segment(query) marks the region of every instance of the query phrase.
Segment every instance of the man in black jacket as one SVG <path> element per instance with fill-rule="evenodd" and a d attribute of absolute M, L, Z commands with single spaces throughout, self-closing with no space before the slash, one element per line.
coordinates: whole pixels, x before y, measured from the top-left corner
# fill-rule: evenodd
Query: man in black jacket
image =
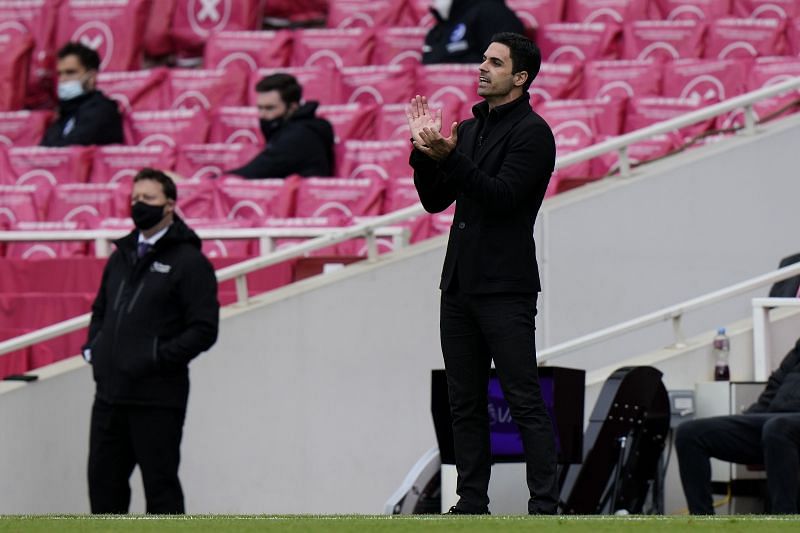
<path fill-rule="evenodd" d="M 555 143 L 549 125 L 530 108 L 528 89 L 540 68 L 541 56 L 534 43 L 519 34 L 503 33 L 494 36 L 475 75 L 479 77 L 478 93 L 485 100 L 473 108 L 474 118 L 452 126 L 450 138 L 441 136 L 441 112 L 431 113 L 423 96 L 413 99 L 407 113 L 414 149 L 410 158 L 416 187 L 425 210 L 439 213 L 456 202 L 440 287 L 442 291 L 440 325 L 442 347 L 448 383 L 458 477 L 457 490 L 460 499 L 450 513 L 487 513 L 489 500 L 487 494 L 491 465 L 487 389 L 492 358 L 523 442 L 530 495 L 528 510 L 533 514 L 553 514 L 557 508 L 556 459 L 553 430 L 541 396 L 538 379 L 534 338 L 536 301 L 540 286 L 532 229 L 554 167 Z"/>
<path fill-rule="evenodd" d="M 682 483 L 690 514 L 713 514 L 710 457 L 741 464 L 763 464 L 766 470 L 771 512 L 775 514 L 798 514 L 798 477 L 800 473 L 800 339 L 795 346 L 785 357 L 778 368 L 771 374 L 766 387 L 756 402 L 745 410 L 743 414 L 699 419 L 682 423 L 677 430 L 675 443 Z"/>
<path fill-rule="evenodd" d="M 137 463 L 141 469 L 148 513 L 179 514 L 184 512 L 183 494 L 178 477 L 181 438 L 189 391 L 188 363 L 215 343 L 218 331 L 219 309 L 216 278 L 212 266 L 202 253 L 200 239 L 174 212 L 177 195 L 174 182 L 159 170 L 144 169 L 135 176 L 132 197 L 132 218 L 137 229 L 115 242 L 117 249 L 108 260 L 94 305 L 84 356 L 92 365 L 97 390 L 92 411 L 88 476 L 92 513 L 127 513 L 130 499 L 129 477 Z"/>
<path fill-rule="evenodd" d="M 436 20 L 436 24 L 427 34 L 423 48 L 423 64 L 452 63 L 481 63 L 483 53 L 490 42 L 491 37 L 497 32 L 507 32 L 524 33 L 524 25 L 510 8 L 506 6 L 504 0 L 433 0 L 431 10 Z"/>
<path fill-rule="evenodd" d="M 41 141 L 42 146 L 56 147 L 74 145 L 96 145 L 119 144 L 124 142 L 121 115 L 115 102 L 96 89 L 96 79 L 100 65 L 100 57 L 96 51 L 80 43 L 71 42 L 62 47 L 57 53 L 58 91 L 59 104 L 57 118 L 47 129 Z"/>
<path fill-rule="evenodd" d="M 334 134 L 331 124 L 326 120 L 316 116 L 317 102 L 302 103 L 302 88 L 294 77 L 288 74 L 279 73 L 265 77 L 257 83 L 256 87 L 260 126 L 267 143 L 263 151 L 242 167 L 227 172 L 251 179 L 264 178 L 284 178 L 293 174 L 327 177 L 334 175 L 334 158 L 333 153 Z"/>

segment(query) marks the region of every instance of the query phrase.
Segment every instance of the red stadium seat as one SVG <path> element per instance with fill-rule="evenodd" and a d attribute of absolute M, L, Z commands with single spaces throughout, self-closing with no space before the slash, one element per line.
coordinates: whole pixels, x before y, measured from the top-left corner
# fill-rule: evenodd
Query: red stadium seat
<path fill-rule="evenodd" d="M 757 59 L 748 77 L 747 91 L 752 91 L 786 81 L 790 79 L 800 77 L 800 58 L 781 58 L 761 58 Z M 757 116 L 761 118 L 780 110 L 800 98 L 800 89 L 756 103 L 754 107 Z"/>
<path fill-rule="evenodd" d="M 731 15 L 731 0 L 654 0 L 661 14 L 661 18 L 667 20 L 689 20 L 712 21 L 719 18 Z"/>
<path fill-rule="evenodd" d="M 7 243 L 5 258 L 16 258 L 29 260 L 76 257 L 83 257 L 87 255 L 87 243 L 83 241 L 35 241 L 29 242 L 21 241 L 16 241 Z M 17 231 L 73 231 L 86 228 L 82 224 L 76 221 L 67 222 L 19 222 L 10 229 Z"/>
<path fill-rule="evenodd" d="M 768 56 L 783 55 L 785 42 L 784 43 L 785 21 L 774 19 L 718 19 L 710 24 L 706 42 L 705 57 L 715 59 L 740 59 L 750 60 L 760 56 Z"/>
<path fill-rule="evenodd" d="M 256 222 L 267 218 L 276 217 L 282 218 L 291 216 L 294 208 L 294 194 L 299 183 L 297 177 L 292 177 L 285 179 L 270 179 L 248 180 L 236 177 L 228 177 L 219 181 L 217 185 L 217 190 L 222 209 L 228 219 L 238 219 Z"/>
<path fill-rule="evenodd" d="M 580 96 L 582 77 L 582 65 L 577 63 L 542 63 L 539 74 L 535 78 L 529 91 L 531 95 L 534 106 L 543 101 L 574 98 Z"/>
<path fill-rule="evenodd" d="M 247 78 L 243 76 L 234 76 L 221 69 L 172 69 L 168 81 L 170 92 L 171 108 L 178 109 L 200 107 L 208 111 L 223 106 L 239 106 L 244 105 L 246 98 L 246 85 Z"/>
<path fill-rule="evenodd" d="M 685 99 L 679 98 L 642 97 L 629 99 L 626 117 L 625 132 L 635 131 L 658 122 L 662 122 L 684 114 L 699 110 L 707 104 L 698 98 Z M 682 128 L 679 132 L 683 139 L 690 139 L 712 128 L 715 122 L 714 118 Z"/>
<path fill-rule="evenodd" d="M 144 111 L 131 113 L 126 122 L 126 139 L 129 144 L 148 145 L 159 144 L 174 148 L 180 144 L 198 144 L 206 142 L 209 126 L 209 119 L 204 109 L 175 109 L 166 111 Z"/>
<path fill-rule="evenodd" d="M 398 13 L 397 7 L 404 2 L 396 0 L 332 0 L 330 6 L 327 18 L 327 26 L 331 28 L 350 28 L 387 26 L 395 24 Z"/>
<path fill-rule="evenodd" d="M 312 66 L 310 67 L 291 67 L 275 69 L 261 69 L 251 74 L 248 90 L 250 105 L 256 105 L 256 96 L 255 85 L 265 76 L 277 73 L 286 73 L 295 77 L 303 88 L 303 98 L 307 101 L 316 101 L 324 105 L 341 104 L 341 83 L 339 69 L 322 66 Z"/>
<path fill-rule="evenodd" d="M 588 98 L 598 98 L 607 96 L 617 98 L 630 98 L 636 96 L 657 96 L 661 94 L 662 65 L 654 60 L 618 60 L 616 61 L 591 61 L 586 64 L 584 70 L 583 97 Z"/>
<path fill-rule="evenodd" d="M 735 0 L 733 8 L 733 14 L 738 17 L 747 18 L 757 18 L 790 19 L 800 16 L 800 3 L 795 0 Z"/>
<path fill-rule="evenodd" d="M 187 57 L 200 57 L 205 43 L 215 32 L 226 31 L 256 30 L 260 22 L 260 0 L 178 0 L 172 24 L 172 36 L 180 54 Z"/>
<path fill-rule="evenodd" d="M 439 64 L 441 65 L 420 65 L 417 75 L 417 94 L 426 96 L 430 102 L 437 102 L 441 104 L 443 113 L 443 125 L 447 125 L 446 132 L 449 125 L 454 121 L 472 117 L 472 106 L 480 100 L 477 94 L 479 73 L 476 65 Z"/>
<path fill-rule="evenodd" d="M 57 48 L 69 41 L 78 41 L 97 51 L 101 59 L 100 71 L 126 71 L 140 68 L 144 42 L 143 36 L 147 25 L 148 11 L 150 4 L 149 0 L 96 0 L 89 2 L 78 0 L 64 0 L 59 10 Z"/>
<path fill-rule="evenodd" d="M 7 168 L 2 170 L 2 174 L 12 178 L 17 185 L 36 185 L 53 186 L 57 184 L 74 183 L 87 183 L 93 155 L 93 147 L 72 146 L 55 148 L 47 147 L 15 147 L 7 150 Z"/>
<path fill-rule="evenodd" d="M 403 177 L 395 179 L 388 183 L 384 205 L 383 213 L 389 213 L 419 203 L 419 196 L 414 185 L 413 177 Z M 430 237 L 430 217 L 424 214 L 413 218 L 399 225 L 410 228 L 410 242 L 415 243 Z M 364 255 L 359 253 L 355 255 Z"/>
<path fill-rule="evenodd" d="M 420 64 L 422 59 L 422 49 L 428 29 L 419 27 L 392 27 L 376 32 L 376 43 L 373 60 L 375 65 L 394 65 L 399 64 L 415 66 Z"/>
<path fill-rule="evenodd" d="M 398 65 L 384 66 L 346 67 L 341 70 L 343 92 L 342 97 L 347 103 L 353 103 L 381 105 L 388 103 L 396 103 L 407 102 L 414 96 L 415 86 L 415 71 L 413 67 Z"/>
<path fill-rule="evenodd" d="M 565 0 L 506 0 L 506 4 L 513 10 L 525 26 L 527 35 L 532 38 L 535 36 L 537 30 L 546 24 L 562 22 L 564 19 Z"/>
<path fill-rule="evenodd" d="M 202 250 L 205 255 L 210 258 L 233 257 L 242 258 L 251 257 L 255 255 L 254 249 L 257 245 L 257 241 L 253 239 L 202 239 Z M 221 219 L 190 219 L 186 221 L 187 225 L 195 230 L 210 229 L 238 229 L 252 227 L 252 222 L 240 219 L 235 220 Z"/>
<path fill-rule="evenodd" d="M 177 211 L 180 216 L 185 219 L 195 218 L 198 219 L 218 219 L 225 218 L 225 214 L 220 205 L 216 191 L 216 180 L 206 179 L 199 180 L 181 180 L 176 183 L 178 200 L 177 203 Z"/>
<path fill-rule="evenodd" d="M 85 228 L 94 228 L 99 227 L 101 221 L 106 218 L 125 217 L 130 215 L 130 184 L 114 183 L 99 184 L 95 183 L 69 183 L 57 185 L 53 188 L 47 210 L 46 220 L 57 222 L 76 222 Z"/>
<path fill-rule="evenodd" d="M 609 136 L 619 135 L 623 132 L 626 106 L 626 101 L 622 99 L 605 98 L 599 99 L 548 101 L 538 107 L 537 111 L 546 120 L 553 130 L 554 134 L 581 134 L 588 137 Z"/>
<path fill-rule="evenodd" d="M 385 186 L 384 180 L 377 178 L 365 178 L 353 179 L 339 178 L 335 179 L 313 178 L 303 178 L 298 188 L 295 215 L 299 217 L 317 217 L 324 216 L 333 217 L 376 216 L 380 214 Z"/>
<path fill-rule="evenodd" d="M 224 174 L 229 170 L 238 168 L 249 162 L 260 151 L 259 147 L 252 144 L 221 144 L 183 144 L 178 147 L 175 168 L 175 172 L 186 179 L 193 180 L 207 178 L 216 178 Z"/>
<path fill-rule="evenodd" d="M 107 96 L 117 101 L 121 110 L 125 113 L 136 111 L 157 110 L 169 107 L 169 87 L 165 82 L 168 76 L 169 72 L 165 67 L 125 72 L 100 72 L 97 77 L 97 88 Z"/>
<path fill-rule="evenodd" d="M 628 146 L 628 157 L 632 165 L 643 163 L 649 161 L 665 156 L 677 148 L 676 143 L 676 138 L 674 135 L 662 134 Z M 592 160 L 592 171 L 594 176 L 599 177 L 614 173 L 619 170 L 619 154 L 616 150 L 602 155 Z M 604 137 L 599 137 L 596 142 L 601 142 L 607 139 Z"/>
<path fill-rule="evenodd" d="M 38 145 L 53 115 L 51 111 L 33 111 L 21 110 L 23 111 L 0 112 L 0 145 L 4 145 L 8 147 L 15 146 L 31 146 Z"/>
<path fill-rule="evenodd" d="M 240 143 L 261 146 L 265 143 L 260 130 L 258 112 L 257 108 L 249 106 L 250 107 L 222 107 L 212 111 L 209 138 L 210 143 Z"/>
<path fill-rule="evenodd" d="M 173 149 L 162 145 L 142 146 L 112 146 L 95 147 L 91 174 L 89 179 L 90 183 L 125 183 L 130 182 L 137 172 L 143 168 L 151 168 L 171 171 L 175 164 L 175 153 Z"/>
<path fill-rule="evenodd" d="M 216 33 L 211 36 L 205 46 L 204 59 L 204 67 L 210 69 L 223 69 L 246 76 L 260 68 L 278 68 L 288 66 L 291 60 L 292 40 L 292 33 L 286 30 L 279 31 L 229 31 Z"/>
<path fill-rule="evenodd" d="M 609 24 L 603 23 L 554 23 L 543 26 L 539 33 L 539 45 L 541 49 L 543 60 L 549 62 L 581 62 L 593 60 L 612 59 L 617 59 L 619 55 L 617 44 L 617 37 L 620 32 L 620 26 L 614 23 Z"/>
<path fill-rule="evenodd" d="M 387 180 L 409 175 L 411 171 L 408 162 L 410 144 L 408 140 L 377 141 L 359 141 L 353 140 L 345 142 L 344 155 L 339 165 L 339 175 L 349 178 L 362 178 L 366 177 Z"/>
<path fill-rule="evenodd" d="M 27 76 L 31 65 L 31 55 L 34 48 L 34 41 L 29 33 L 8 32 L 0 34 L 0 111 L 11 111 L 21 109 L 25 102 Z"/>
<path fill-rule="evenodd" d="M 365 66 L 370 65 L 374 46 L 374 33 L 372 29 L 354 28 L 350 29 L 307 29 L 295 31 L 292 65 L 299 66 L 317 66 L 333 68 L 342 68 L 346 66 Z"/>
<path fill-rule="evenodd" d="M 397 104 L 387 104 L 379 108 L 376 121 L 375 136 L 378 140 L 403 140 L 407 141 L 409 137 L 409 132 L 406 113 L 407 103 L 401 103 Z"/>
<path fill-rule="evenodd" d="M 336 143 L 340 144 L 349 140 L 364 140 L 374 138 L 374 125 L 377 109 L 375 105 L 369 106 L 353 103 L 354 104 L 330 105 L 320 106 L 317 111 L 317 115 L 329 121 L 332 125 L 334 130 Z"/>
<path fill-rule="evenodd" d="M 747 69 L 744 63 L 734 60 L 682 60 L 664 64 L 663 95 L 670 97 L 687 98 L 698 97 L 711 103 L 727 99 L 745 92 Z"/>
<path fill-rule="evenodd" d="M 427 28 L 434 26 L 436 21 L 430 10 L 432 4 L 431 0 L 408 0 L 409 20 L 401 25 L 410 25 Z"/>
<path fill-rule="evenodd" d="M 43 220 L 49 197 L 50 188 L 46 188 L 47 195 L 36 194 L 38 189 L 34 186 L 0 185 L 0 228 L 9 229 L 19 222 L 27 221 L 34 222 Z"/>
<path fill-rule="evenodd" d="M 157 57 L 166 55 L 174 52 L 174 45 L 170 33 L 170 29 L 177 4 L 177 0 L 160 0 L 156 1 L 152 1 L 149 10 L 143 41 L 144 51 L 148 56 Z"/>
<path fill-rule="evenodd" d="M 628 21 L 651 19 L 650 0 L 567 0 L 566 13 L 566 20 L 572 22 L 589 23 L 600 22 L 621 24 Z"/>
<path fill-rule="evenodd" d="M 698 58 L 702 57 L 706 27 L 705 23 L 695 20 L 680 20 L 676 21 L 637 21 L 624 25 L 624 38 L 623 57 L 628 59 L 668 61 L 690 58 Z"/>

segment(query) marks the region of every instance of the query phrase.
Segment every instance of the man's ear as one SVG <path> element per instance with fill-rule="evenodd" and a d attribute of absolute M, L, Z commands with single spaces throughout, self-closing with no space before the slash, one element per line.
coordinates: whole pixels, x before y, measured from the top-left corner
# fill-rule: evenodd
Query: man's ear
<path fill-rule="evenodd" d="M 287 109 L 286 118 L 289 118 L 300 106 L 299 102 L 294 102 L 289 105 Z"/>
<path fill-rule="evenodd" d="M 514 74 L 514 85 L 518 87 L 524 86 L 528 79 L 528 71 L 521 71 Z"/>
<path fill-rule="evenodd" d="M 87 71 L 85 85 L 88 90 L 94 90 L 96 87 L 96 83 L 98 71 L 92 69 Z"/>
<path fill-rule="evenodd" d="M 165 206 L 165 214 L 170 214 L 175 213 L 175 211 L 176 201 L 170 198 L 168 198 L 166 203 Z"/>

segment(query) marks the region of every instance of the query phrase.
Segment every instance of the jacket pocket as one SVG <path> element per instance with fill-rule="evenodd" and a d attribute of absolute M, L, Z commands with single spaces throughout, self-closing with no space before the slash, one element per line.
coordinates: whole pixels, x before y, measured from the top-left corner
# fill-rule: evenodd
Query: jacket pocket
<path fill-rule="evenodd" d="M 130 336 L 128 339 L 121 340 L 118 349 L 119 365 L 121 370 L 133 378 L 137 378 L 142 377 L 156 373 L 158 369 L 158 359 L 157 355 L 158 345 L 158 339 L 155 335 L 142 334 Z"/>
<path fill-rule="evenodd" d="M 95 381 L 98 381 L 98 379 L 108 375 L 110 362 L 109 351 L 104 341 L 106 336 L 101 330 L 87 347 L 91 353 L 91 362 L 92 370 Z"/>

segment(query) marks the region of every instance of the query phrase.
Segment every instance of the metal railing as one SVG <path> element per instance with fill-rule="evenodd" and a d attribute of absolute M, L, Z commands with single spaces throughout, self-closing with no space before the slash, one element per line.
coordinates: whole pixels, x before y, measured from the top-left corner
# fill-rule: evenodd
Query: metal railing
<path fill-rule="evenodd" d="M 768 327 L 769 321 L 769 314 L 772 308 L 789 307 L 796 307 L 800 308 L 800 298 L 755 298 L 752 300 L 753 314 L 753 338 L 754 360 L 754 373 L 755 381 L 767 381 L 770 372 L 769 355 L 771 352 L 771 345 Z"/>

